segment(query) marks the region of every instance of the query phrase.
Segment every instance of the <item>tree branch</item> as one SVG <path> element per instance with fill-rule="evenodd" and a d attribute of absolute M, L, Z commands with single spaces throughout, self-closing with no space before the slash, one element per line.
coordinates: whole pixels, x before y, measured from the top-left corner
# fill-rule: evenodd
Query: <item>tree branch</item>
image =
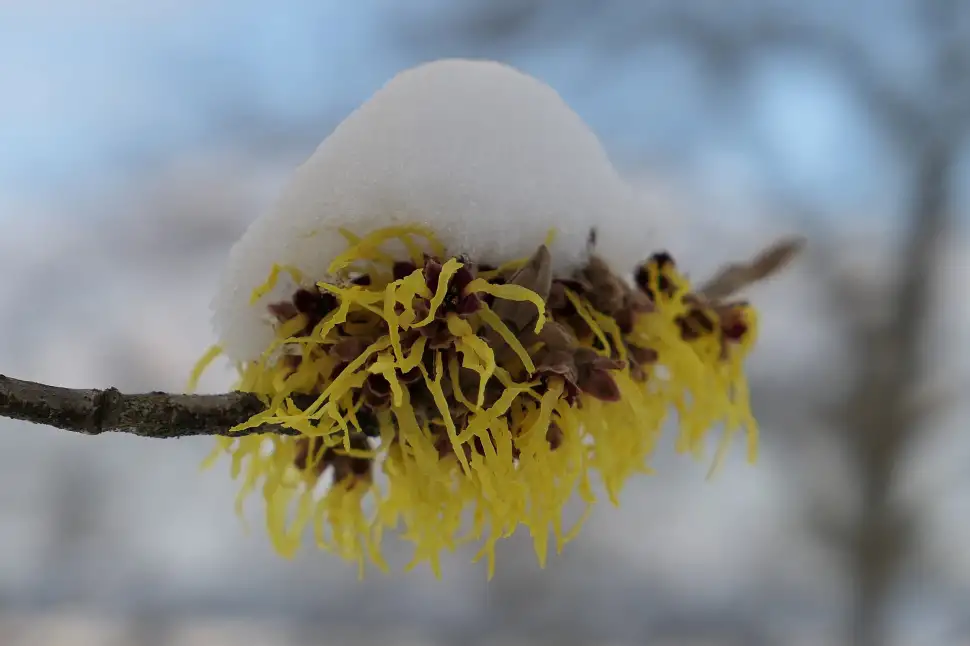
<path fill-rule="evenodd" d="M 49 426 L 86 435 L 97 435 L 107 432 L 118 432 L 159 439 L 204 435 L 229 435 L 229 429 L 263 410 L 265 406 L 255 395 L 239 392 L 202 395 L 175 394 L 159 392 L 139 394 L 124 394 L 115 389 L 71 389 L 15 379 L 0 374 L 0 416 Z M 242 435 L 257 433 L 297 434 L 293 430 L 276 426 L 267 425 L 231 434 Z"/>

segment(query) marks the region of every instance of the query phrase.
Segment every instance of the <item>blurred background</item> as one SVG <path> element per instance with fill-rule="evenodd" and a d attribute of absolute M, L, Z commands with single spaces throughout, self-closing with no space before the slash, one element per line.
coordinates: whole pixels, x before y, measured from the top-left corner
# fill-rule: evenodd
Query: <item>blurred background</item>
<path fill-rule="evenodd" d="M 508 62 L 552 84 L 597 133 L 624 174 L 654 203 L 662 241 L 698 276 L 752 253 L 782 233 L 807 234 L 810 250 L 785 276 L 750 291 L 763 310 L 763 340 L 751 366 L 754 405 L 763 425 L 762 460 L 747 467 L 740 442 L 714 482 L 705 481 L 707 466 L 673 454 L 668 441 L 655 461 L 658 473 L 632 482 L 618 510 L 601 504 L 578 540 L 540 572 L 526 535 L 506 542 L 492 583 L 465 552 L 454 557 L 438 582 L 425 570 L 357 582 L 355 568 L 310 549 L 291 562 L 276 558 L 262 532 L 258 500 L 248 511 L 253 530 L 247 534 L 232 510 L 236 488 L 225 463 L 200 474 L 211 439 L 152 441 L 123 436 L 90 438 L 0 420 L 0 644 L 7 646 L 232 646 L 336 644 L 799 645 L 970 645 L 970 445 L 968 412 L 970 147 L 970 2 L 963 0 L 732 0 L 408 0 L 288 2 L 5 0 L 0 12 L 0 372 L 62 386 L 179 391 L 196 357 L 212 342 L 208 305 L 229 246 L 257 214 L 270 207 L 283 182 L 342 118 L 399 70 L 441 56 L 489 57 Z M 225 389 L 229 372 L 216 370 L 204 382 L 207 390 Z"/>

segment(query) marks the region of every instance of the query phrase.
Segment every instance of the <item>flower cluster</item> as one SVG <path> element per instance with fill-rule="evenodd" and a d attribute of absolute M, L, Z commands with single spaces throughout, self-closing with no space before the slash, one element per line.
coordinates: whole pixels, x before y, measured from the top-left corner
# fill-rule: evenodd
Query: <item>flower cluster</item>
<path fill-rule="evenodd" d="M 577 494 L 589 505 L 595 501 L 590 475 L 596 472 L 613 503 L 630 475 L 648 472 L 647 463 L 670 410 L 676 411 L 680 427 L 679 449 L 699 454 L 712 427 L 724 426 L 723 448 L 739 429 L 748 433 L 750 459 L 754 460 L 757 440 L 741 363 L 757 335 L 755 312 L 745 302 L 725 303 L 694 293 L 668 254 L 655 254 L 627 278 L 615 275 L 606 262 L 592 253 L 574 275 L 553 276 L 549 248 L 542 244 L 531 257 L 497 267 L 476 264 L 474 259 L 451 255 L 429 231 L 416 225 L 381 229 L 361 238 L 348 234 L 349 248 L 332 262 L 327 279 L 300 288 L 288 300 L 270 305 L 277 338 L 259 360 L 244 364 L 238 389 L 260 395 L 266 409 L 234 430 L 280 425 L 298 432 L 296 436 L 267 433 L 220 438 L 216 454 L 230 454 L 233 476 L 243 478 L 240 500 L 259 487 L 266 501 L 268 531 L 278 552 L 295 554 L 309 525 L 319 546 L 364 565 L 367 559 L 385 569 L 380 549 L 382 533 L 394 531 L 415 547 L 413 564 L 427 561 L 438 574 L 440 553 L 467 541 L 478 541 L 493 573 L 495 543 L 524 524 L 531 532 L 540 564 L 544 564 L 550 541 L 559 549 L 579 530 L 562 528 L 562 507 Z M 271 289 L 282 267 L 275 267 L 268 282 L 254 292 L 254 301 Z"/>

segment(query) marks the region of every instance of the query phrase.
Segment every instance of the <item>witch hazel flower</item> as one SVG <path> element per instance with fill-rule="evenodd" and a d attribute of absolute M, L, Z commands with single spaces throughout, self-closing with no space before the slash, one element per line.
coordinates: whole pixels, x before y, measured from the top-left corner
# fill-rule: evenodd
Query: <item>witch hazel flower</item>
<path fill-rule="evenodd" d="M 597 139 L 549 86 L 495 62 L 443 60 L 402 72 L 342 123 L 298 171 L 275 208 L 254 222 L 232 249 L 213 308 L 220 351 L 239 366 L 238 390 L 258 394 L 266 408 L 233 430 L 257 432 L 221 437 L 214 457 L 229 456 L 233 476 L 243 481 L 239 499 L 258 491 L 265 500 L 267 529 L 276 551 L 291 557 L 311 533 L 320 547 L 353 561 L 385 568 L 380 539 L 389 532 L 414 545 L 413 565 L 427 562 L 438 575 L 440 554 L 473 541 L 493 574 L 496 542 L 524 526 L 531 533 L 541 566 L 552 542 L 559 551 L 580 529 L 562 527 L 562 507 L 577 495 L 590 506 L 594 501 L 594 473 L 614 503 L 628 478 L 648 471 L 647 462 L 672 412 L 679 426 L 678 449 L 699 454 L 710 433 L 723 427 L 722 447 L 743 432 L 753 461 L 758 442 L 742 365 L 756 338 L 757 318 L 752 306 L 725 297 L 783 264 L 791 250 L 776 250 L 751 265 L 736 265 L 695 291 L 667 253 L 650 253 L 651 241 L 632 189 L 618 176 Z M 257 431 L 268 424 L 296 434 Z"/>

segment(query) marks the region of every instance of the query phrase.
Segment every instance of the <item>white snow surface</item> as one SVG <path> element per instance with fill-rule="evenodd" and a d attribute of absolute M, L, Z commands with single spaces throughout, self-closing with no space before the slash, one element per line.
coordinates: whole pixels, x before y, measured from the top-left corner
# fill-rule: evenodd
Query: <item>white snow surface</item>
<path fill-rule="evenodd" d="M 347 245 L 337 231 L 341 226 L 361 235 L 392 224 L 419 223 L 431 227 L 452 253 L 465 253 L 478 262 L 497 263 L 531 254 L 553 227 L 558 233 L 551 249 L 557 271 L 566 272 L 584 257 L 590 228 L 597 228 L 599 250 L 621 271 L 628 271 L 647 254 L 644 207 L 633 190 L 617 173 L 596 136 L 548 85 L 498 62 L 449 59 L 427 63 L 400 73 L 341 123 L 297 171 L 274 207 L 255 221 L 233 247 L 213 305 L 215 330 L 228 357 L 236 362 L 254 359 L 269 345 L 273 335 L 265 304 L 289 296 L 295 285 L 286 279 L 254 305 L 250 303 L 251 290 L 264 282 L 274 262 L 295 266 L 310 280 L 325 280 L 328 265 Z M 635 221 L 636 236 L 628 230 Z"/>

